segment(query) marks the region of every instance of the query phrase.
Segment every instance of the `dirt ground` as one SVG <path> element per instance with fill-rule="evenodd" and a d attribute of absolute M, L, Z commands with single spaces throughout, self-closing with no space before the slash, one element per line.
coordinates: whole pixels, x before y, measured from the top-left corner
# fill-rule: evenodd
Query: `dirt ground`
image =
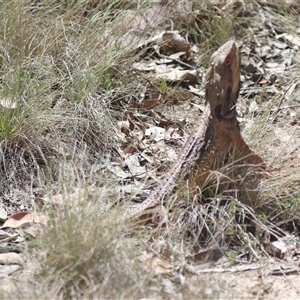
<path fill-rule="evenodd" d="M 143 40 L 144 45 L 136 49 L 147 48 L 144 54 L 139 56 L 133 63 L 127 75 L 134 77 L 134 88 L 121 100 L 124 113 L 118 124 L 113 124 L 117 129 L 117 135 L 121 137 L 117 146 L 121 162 L 115 169 L 116 161 L 108 162 L 107 173 L 112 173 L 121 189 L 127 184 L 128 189 L 135 187 L 136 183 L 148 178 L 144 162 L 153 156 L 154 165 L 160 164 L 161 168 L 155 171 L 158 177 L 169 169 L 192 129 L 199 120 L 205 102 L 204 85 L 206 68 L 199 57 L 205 52 L 204 47 L 185 41 L 181 50 L 184 54 L 179 55 L 177 50 L 158 49 L 159 42 L 152 38 L 160 36 L 165 29 L 156 24 L 158 31 L 152 33 L 150 38 Z M 269 21 L 263 22 L 256 20 L 256 26 L 250 26 L 243 36 L 236 38 L 241 54 L 241 90 L 237 108 L 243 135 L 251 147 L 264 158 L 266 162 L 276 169 L 272 178 L 268 183 L 270 187 L 266 193 L 268 198 L 290 201 L 287 195 L 299 200 L 299 191 L 297 178 L 300 164 L 300 104 L 298 95 L 300 90 L 300 23 L 293 23 L 291 32 L 278 21 L 269 2 L 269 8 L 259 12 Z M 162 294 L 167 299 L 186 299 L 192 295 L 196 299 L 300 299 L 300 268 L 299 223 L 298 210 L 291 205 L 287 220 L 279 213 L 271 220 L 280 225 L 284 233 L 294 234 L 296 246 L 280 259 L 269 255 L 265 263 L 259 262 L 265 266 L 258 267 L 254 264 L 245 265 L 241 262 L 238 266 L 244 266 L 243 271 L 238 271 L 234 266 L 225 268 L 226 263 L 217 266 L 211 265 L 206 269 L 200 265 L 190 270 L 180 284 L 179 293 L 172 284 L 158 287 L 158 299 Z M 5 268 L 6 263 L 0 262 L 0 283 L 8 293 L 18 277 L 24 277 L 30 268 L 19 269 L 15 277 L 9 275 L 15 272 Z M 15 252 L 9 247 L 24 243 L 24 235 L 22 230 L 15 236 L 8 229 L 1 238 L 5 252 Z M 7 209 L 2 219 L 3 224 L 15 211 Z M 174 79 L 174 74 L 182 67 L 182 77 Z M 25 207 L 21 201 L 17 208 L 11 205 L 17 212 Z M 22 265 L 26 260 L 25 256 L 23 262 L 13 261 L 12 265 Z M 276 182 L 277 177 L 281 184 L 272 186 L 272 182 Z M 206 57 L 214 50 L 211 45 Z M 295 216 L 291 216 L 291 210 L 295 208 Z M 36 196 L 37 202 L 45 196 Z M 135 158 L 133 164 L 127 158 Z M 173 34 L 178 38 L 179 30 Z M 198 287 L 201 291 L 198 298 L 197 293 Z M 36 222 L 45 225 L 43 220 Z M 160 16 L 162 22 L 166 16 Z M 5 243 L 14 239 L 13 243 Z M 246 11 L 242 12 L 249 18 Z"/>
<path fill-rule="evenodd" d="M 268 271 L 263 269 L 258 271 L 248 271 L 232 274 L 228 273 L 222 274 L 211 274 L 203 278 L 203 280 L 207 281 L 211 284 L 213 283 L 220 288 L 214 291 L 212 287 L 207 290 L 208 294 L 214 298 L 214 292 L 217 297 L 215 298 L 226 299 L 299 299 L 300 295 L 300 274 L 283 275 L 268 275 Z"/>

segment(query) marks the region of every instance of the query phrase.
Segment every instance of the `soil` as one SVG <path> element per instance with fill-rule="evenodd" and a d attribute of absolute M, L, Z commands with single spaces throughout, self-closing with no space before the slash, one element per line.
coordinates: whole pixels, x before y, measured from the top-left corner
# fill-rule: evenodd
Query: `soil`
<path fill-rule="evenodd" d="M 243 130 L 243 134 L 253 148 L 259 153 L 275 168 L 281 169 L 285 172 L 293 172 L 293 169 L 298 170 L 300 163 L 300 138 L 299 134 L 300 126 L 300 106 L 298 97 L 300 86 L 300 78 L 294 74 L 300 74 L 299 60 L 300 54 L 300 27 L 294 29 L 294 40 L 288 37 L 289 32 L 282 33 L 282 29 L 276 29 L 277 24 L 273 15 L 266 13 L 269 17 L 269 31 L 265 24 L 255 32 L 255 38 L 238 41 L 242 55 L 241 95 L 238 105 L 239 116 Z M 299 253 L 294 253 L 294 259 L 283 259 L 271 258 L 266 267 L 255 270 L 248 270 L 241 272 L 206 273 L 188 276 L 188 285 L 190 289 L 204 283 L 206 287 L 203 296 L 212 299 L 300 299 L 300 258 Z M 178 151 L 198 120 L 201 108 L 204 104 L 204 94 L 200 97 L 189 91 L 178 82 L 168 86 L 161 99 L 151 99 L 158 101 L 151 118 L 147 118 L 147 127 L 149 119 L 154 120 L 154 124 L 166 119 L 178 134 L 178 142 L 166 142 L 174 151 Z M 289 188 L 285 186 L 285 190 L 276 191 L 280 194 L 289 192 Z M 168 162 L 173 161 L 162 155 L 159 159 Z M 143 115 L 136 111 L 136 116 L 144 118 L 150 110 Z M 271 112 L 267 118 L 263 117 L 267 110 Z M 200 83 L 196 88 L 203 91 L 203 87 Z M 254 127 L 259 122 L 264 122 L 262 126 Z M 181 298 L 177 295 L 168 295 L 172 298 Z M 155 84 L 159 86 L 159 80 L 155 80 Z M 4 279 L 9 286 L 9 278 Z M 161 59 L 156 57 L 152 60 L 156 61 Z M 290 233 L 298 234 L 296 230 Z M 155 76 L 154 72 L 149 77 Z"/>

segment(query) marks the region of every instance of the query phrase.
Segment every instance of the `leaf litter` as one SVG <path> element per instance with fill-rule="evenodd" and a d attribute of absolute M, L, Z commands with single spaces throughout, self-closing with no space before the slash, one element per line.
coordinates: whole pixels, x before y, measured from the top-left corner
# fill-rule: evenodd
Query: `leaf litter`
<path fill-rule="evenodd" d="M 255 38 L 241 47 L 242 59 L 241 92 L 243 99 L 238 102 L 238 110 L 243 117 L 239 118 L 242 126 L 247 126 L 246 131 L 250 132 L 254 125 L 253 118 L 262 115 L 268 108 L 269 103 L 263 100 L 279 95 L 284 95 L 282 85 L 287 79 L 286 74 L 294 67 L 293 58 L 299 51 L 297 37 L 282 33 L 273 35 L 267 30 L 257 30 Z M 193 93 L 203 99 L 204 94 L 200 87 L 202 73 L 192 65 L 188 69 L 182 64 L 175 60 L 187 59 L 199 52 L 198 48 L 188 43 L 183 37 L 179 38 L 179 32 L 165 32 L 143 41 L 138 47 L 153 47 L 154 54 L 149 61 L 149 57 L 134 63 L 133 68 L 145 76 L 159 80 L 164 80 L 171 86 L 185 86 Z M 168 158 L 173 161 L 176 157 L 173 147 L 169 147 L 168 141 L 171 136 L 166 134 L 168 129 L 146 123 L 144 136 L 142 140 L 145 147 L 142 151 L 149 151 L 150 147 L 154 153 L 163 149 L 170 149 L 162 152 L 158 161 L 163 162 L 169 151 L 174 151 Z M 190 258 L 197 261 L 195 265 L 190 264 L 189 271 L 196 274 L 214 272 L 218 273 L 227 272 L 231 273 L 263 269 L 267 264 L 249 264 L 226 267 L 223 260 L 218 268 L 213 268 L 216 262 L 212 259 L 210 268 L 203 268 L 202 264 L 207 262 L 204 254 L 221 251 L 212 247 L 204 251 L 194 254 Z M 281 260 L 287 253 L 286 246 L 278 241 L 264 244 L 267 252 L 270 247 L 273 256 L 278 256 Z M 281 141 L 281 146 L 289 142 L 292 137 L 288 130 L 278 127 L 273 130 L 275 134 Z M 138 104 L 133 108 L 143 108 L 147 114 L 147 110 L 161 108 L 163 104 L 163 97 L 157 97 L 153 102 L 154 106 Z M 156 260 L 160 264 L 165 264 L 155 255 L 147 260 L 147 268 L 152 268 L 154 273 L 167 272 L 163 269 L 157 269 L 152 262 Z M 296 80 L 286 91 L 298 89 Z M 166 46 L 160 46 L 161 40 L 169 36 Z M 177 135 L 176 138 L 182 141 L 188 135 Z M 176 50 L 175 39 L 181 41 L 180 47 Z M 203 107 L 203 103 L 190 103 L 195 107 Z M 280 32 L 273 23 L 272 28 L 275 32 Z M 288 98 L 293 92 L 289 92 L 285 97 Z M 264 97 L 259 97 L 263 91 Z M 294 238 L 295 242 L 299 238 Z M 147 100 L 143 99 L 141 103 Z"/>
<path fill-rule="evenodd" d="M 283 95 L 281 85 L 286 82 L 286 77 L 291 68 L 295 67 L 294 57 L 299 53 L 300 42 L 298 37 L 290 33 L 282 32 L 282 28 L 277 27 L 275 18 L 269 12 L 264 11 L 265 19 L 271 19 L 269 23 L 271 30 L 257 30 L 253 39 L 248 41 L 247 46 L 242 46 L 242 58 L 241 94 L 246 101 L 239 101 L 239 111 L 246 115 L 241 124 L 251 123 L 251 116 L 260 115 L 266 110 L 268 103 L 258 95 L 263 91 L 265 100 L 279 92 Z M 124 160 L 122 166 L 109 164 L 109 170 L 121 179 L 133 178 L 137 182 L 127 184 L 123 190 L 127 193 L 136 192 L 144 186 L 139 183 L 141 179 L 147 176 L 147 167 L 144 163 L 144 156 L 138 152 L 149 152 L 153 149 L 161 153 L 162 157 L 149 159 L 148 162 L 157 160 L 162 162 L 175 159 L 175 149 L 168 143 L 178 139 L 183 143 L 186 137 L 169 128 L 160 127 L 148 121 L 140 123 L 135 117 L 136 111 L 128 115 L 127 121 L 120 121 L 116 126 L 121 134 L 123 143 L 119 153 Z M 149 57 L 133 64 L 133 68 L 144 76 L 156 81 L 165 81 L 172 86 L 188 88 L 203 99 L 204 93 L 200 90 L 202 74 L 196 68 L 187 70 L 184 65 L 175 61 L 189 58 L 199 52 L 199 49 L 182 37 L 179 32 L 162 30 L 162 31 L 138 44 L 137 48 L 152 48 L 158 57 L 152 56 L 149 62 Z M 157 6 L 146 11 L 144 16 L 133 19 L 129 26 L 144 29 L 152 26 L 152 31 L 169 16 L 166 9 L 158 11 Z M 199 253 L 192 254 L 192 259 L 197 261 L 196 265 L 187 268 L 190 272 L 198 275 L 203 272 L 239 272 L 247 270 L 263 268 L 262 266 L 251 264 L 246 265 L 204 269 L 198 264 L 205 261 Z M 29 223 L 47 224 L 46 218 L 43 214 L 26 212 L 23 217 L 21 213 L 7 219 L 2 228 L 17 228 Z M 145 267 L 152 270 L 155 274 L 165 274 L 172 273 L 175 266 L 166 259 L 154 255 L 146 261 Z M 127 104 L 129 109 L 142 109 L 145 115 L 155 108 L 162 106 L 162 90 L 157 96 L 150 99 L 141 98 L 142 102 L 132 102 Z M 282 102 L 288 102 L 289 98 L 298 105 L 293 96 L 299 89 L 297 81 L 287 88 L 278 106 L 285 110 L 289 110 L 289 106 L 281 106 Z M 273 131 L 282 144 L 286 144 L 291 138 L 288 130 L 277 128 Z M 271 242 L 271 251 L 275 252 L 279 249 L 280 257 L 287 253 L 285 244 Z M 175 294 L 173 284 L 165 281 L 164 285 L 169 294 Z M 62 195 L 58 193 L 57 198 L 58 203 L 62 202 Z M 213 253 L 214 247 L 203 252 Z M 202 102 L 193 105 L 203 106 Z M 299 109 L 295 108 L 296 114 L 299 114 Z M 3 220 L 8 217 L 4 213 Z M 177 123 L 173 119 L 170 123 Z M 167 106 L 167 112 L 170 112 Z"/>

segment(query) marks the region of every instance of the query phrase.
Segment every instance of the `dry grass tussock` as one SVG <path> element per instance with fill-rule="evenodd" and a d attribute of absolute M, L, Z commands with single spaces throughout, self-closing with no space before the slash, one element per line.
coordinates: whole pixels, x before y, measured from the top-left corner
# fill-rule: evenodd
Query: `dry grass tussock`
<path fill-rule="evenodd" d="M 88 1 L 67 8 L 66 5 L 54 2 L 32 1 L 3 1 L 0 8 L 1 20 L 0 30 L 3 37 L 1 44 L 1 120 L 0 125 L 1 147 L 1 181 L 5 188 L 1 190 L 1 196 L 9 201 L 18 202 L 18 194 L 24 192 L 33 196 L 42 195 L 47 185 L 57 181 L 60 163 L 77 165 L 83 179 L 90 175 L 92 162 L 105 151 L 111 151 L 115 141 L 113 127 L 113 113 L 109 110 L 108 89 L 122 80 L 116 68 L 121 62 L 124 67 L 128 61 L 123 52 L 119 51 L 115 41 L 122 35 L 122 31 L 116 32 L 112 29 L 119 15 L 112 17 L 108 27 L 107 19 L 111 8 L 104 3 L 105 10 L 99 10 L 89 18 L 83 16 L 82 11 Z"/>
<path fill-rule="evenodd" d="M 58 212 L 53 210 L 52 223 L 43 238 L 37 244 L 34 251 L 38 258 L 38 264 L 42 267 L 39 271 L 42 281 L 41 289 L 37 290 L 36 299 L 46 294 L 64 298 L 69 297 L 77 299 L 86 298 L 136 298 L 142 297 L 148 292 L 145 288 L 152 278 L 141 266 L 137 261 L 139 252 L 134 242 L 125 238 L 121 239 L 121 228 L 115 225 L 115 221 L 118 216 L 115 212 L 103 216 L 100 212 L 101 207 L 99 202 L 91 201 L 82 202 L 83 198 L 74 200 L 65 198 L 69 205 Z M 29 296 L 35 284 L 29 283 Z"/>
<path fill-rule="evenodd" d="M 245 166 L 230 164 L 212 174 L 207 189 L 195 197 L 190 196 L 184 183 L 180 184 L 168 203 L 169 218 L 166 226 L 123 224 L 117 221 L 123 209 L 120 199 L 130 201 L 132 197 L 118 192 L 115 187 L 125 185 L 129 180 L 116 180 L 106 167 L 122 163 L 116 149 L 122 144 L 116 132 L 116 123 L 124 118 L 123 112 L 128 100 L 138 98 L 145 81 L 131 69 L 133 61 L 139 57 L 128 42 L 126 28 L 119 25 L 128 11 L 137 10 L 137 6 L 128 1 L 29 1 L 13 0 L 0 2 L 0 83 L 1 98 L 0 141 L 0 195 L 3 203 L 11 213 L 22 208 L 43 210 L 49 217 L 49 225 L 37 239 L 28 238 L 23 251 L 27 260 L 24 270 L 14 275 L 14 281 L 0 286 L 0 298 L 61 299 L 106 298 L 179 297 L 209 297 L 204 293 L 205 285 L 202 281 L 193 287 L 188 284 L 190 258 L 204 249 L 217 249 L 233 262 L 246 253 L 247 261 L 257 261 L 267 254 L 260 247 L 267 238 L 278 236 L 282 230 L 300 231 L 300 205 L 299 183 L 300 163 L 299 150 L 300 139 L 293 130 L 299 110 L 297 97 L 298 86 L 294 86 L 294 93 L 287 98 L 270 95 L 256 98 L 260 109 L 253 115 L 247 111 L 244 116 L 256 121 L 250 129 L 245 128 L 244 135 L 251 146 L 279 171 L 265 177 L 252 170 L 239 177 Z M 241 1 L 223 10 L 215 3 L 203 4 L 196 0 L 193 4 L 193 20 L 181 17 L 172 26 L 182 28 L 193 43 L 203 44 L 200 61 L 206 62 L 210 51 L 233 35 L 250 43 L 252 38 L 247 30 L 256 19 L 250 18 Z M 146 264 L 149 253 L 153 253 L 172 265 L 172 272 L 157 272 L 157 268 Z M 278 9 L 271 12 L 280 15 L 280 21 L 289 28 L 293 19 L 291 12 Z M 60 194 L 61 198 L 57 203 L 43 201 L 46 195 Z M 296 78 L 282 80 L 286 86 L 293 86 Z M 249 10 L 259 4 L 255 1 L 249 1 Z M 164 245 L 164 250 L 158 250 L 158 242 Z M 145 48 L 143 57 L 150 55 Z M 162 83 L 152 80 L 157 87 Z M 104 213 L 108 205 L 114 206 Z M 150 118 L 146 113 L 140 118 Z M 74 193 L 76 189 L 83 192 Z M 285 140 L 284 135 L 291 139 Z"/>
<path fill-rule="evenodd" d="M 30 267 L 21 275 L 16 277 L 15 285 L 9 286 L 1 285 L 0 297 L 19 298 L 22 289 L 22 297 L 29 299 L 66 297 L 127 298 L 131 295 L 142 296 L 143 286 L 147 280 L 147 276 L 135 263 L 134 259 L 135 248 L 120 239 L 120 230 L 111 224 L 112 216 L 100 216 L 101 207 L 99 202 L 84 203 L 84 196 L 74 200 L 71 196 L 75 187 L 85 186 L 91 182 L 96 183 L 99 179 L 106 186 L 109 181 L 108 175 L 104 178 L 100 172 L 104 158 L 104 153 L 111 153 L 116 141 L 114 128 L 115 118 L 119 113 L 109 108 L 112 101 L 118 101 L 118 88 L 123 80 L 122 70 L 135 57 L 126 55 L 130 49 L 119 49 L 118 41 L 123 34 L 121 26 L 116 31 L 116 26 L 122 10 L 111 10 L 120 1 L 103 1 L 90 13 L 94 4 L 90 1 L 81 1 L 77 4 L 70 4 L 58 1 L 0 1 L 0 30 L 2 38 L 0 46 L 1 64 L 1 99 L 0 142 L 1 196 L 2 202 L 10 213 L 25 208 L 33 208 L 41 209 L 41 202 L 37 201 L 45 194 L 62 194 L 67 205 L 57 208 L 50 205 L 44 206 L 51 221 L 43 237 L 34 244 L 34 251 L 30 250 L 28 258 Z M 109 89 L 116 88 L 114 95 Z"/>

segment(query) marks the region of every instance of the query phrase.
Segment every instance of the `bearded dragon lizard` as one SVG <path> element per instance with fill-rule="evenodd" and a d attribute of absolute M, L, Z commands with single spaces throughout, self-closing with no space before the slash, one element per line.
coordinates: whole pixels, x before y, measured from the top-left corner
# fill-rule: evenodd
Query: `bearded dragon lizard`
<path fill-rule="evenodd" d="M 128 218 L 140 215 L 146 210 L 163 203 L 165 198 L 169 195 L 176 186 L 178 180 L 182 179 L 189 180 L 189 185 L 192 186 L 202 188 L 208 175 L 211 170 L 215 170 L 223 164 L 227 156 L 233 153 L 235 157 L 243 158 L 248 164 L 258 165 L 261 169 L 266 170 L 267 166 L 259 155 L 253 152 L 245 142 L 241 134 L 239 123 L 237 119 L 236 104 L 239 93 L 240 79 L 240 55 L 235 41 L 230 40 L 213 53 L 210 59 L 210 64 L 207 72 L 205 90 L 206 96 L 205 107 L 201 119 L 188 139 L 170 171 L 164 177 L 161 182 L 149 195 L 143 202 L 132 205 L 126 211 L 125 217 Z"/>

